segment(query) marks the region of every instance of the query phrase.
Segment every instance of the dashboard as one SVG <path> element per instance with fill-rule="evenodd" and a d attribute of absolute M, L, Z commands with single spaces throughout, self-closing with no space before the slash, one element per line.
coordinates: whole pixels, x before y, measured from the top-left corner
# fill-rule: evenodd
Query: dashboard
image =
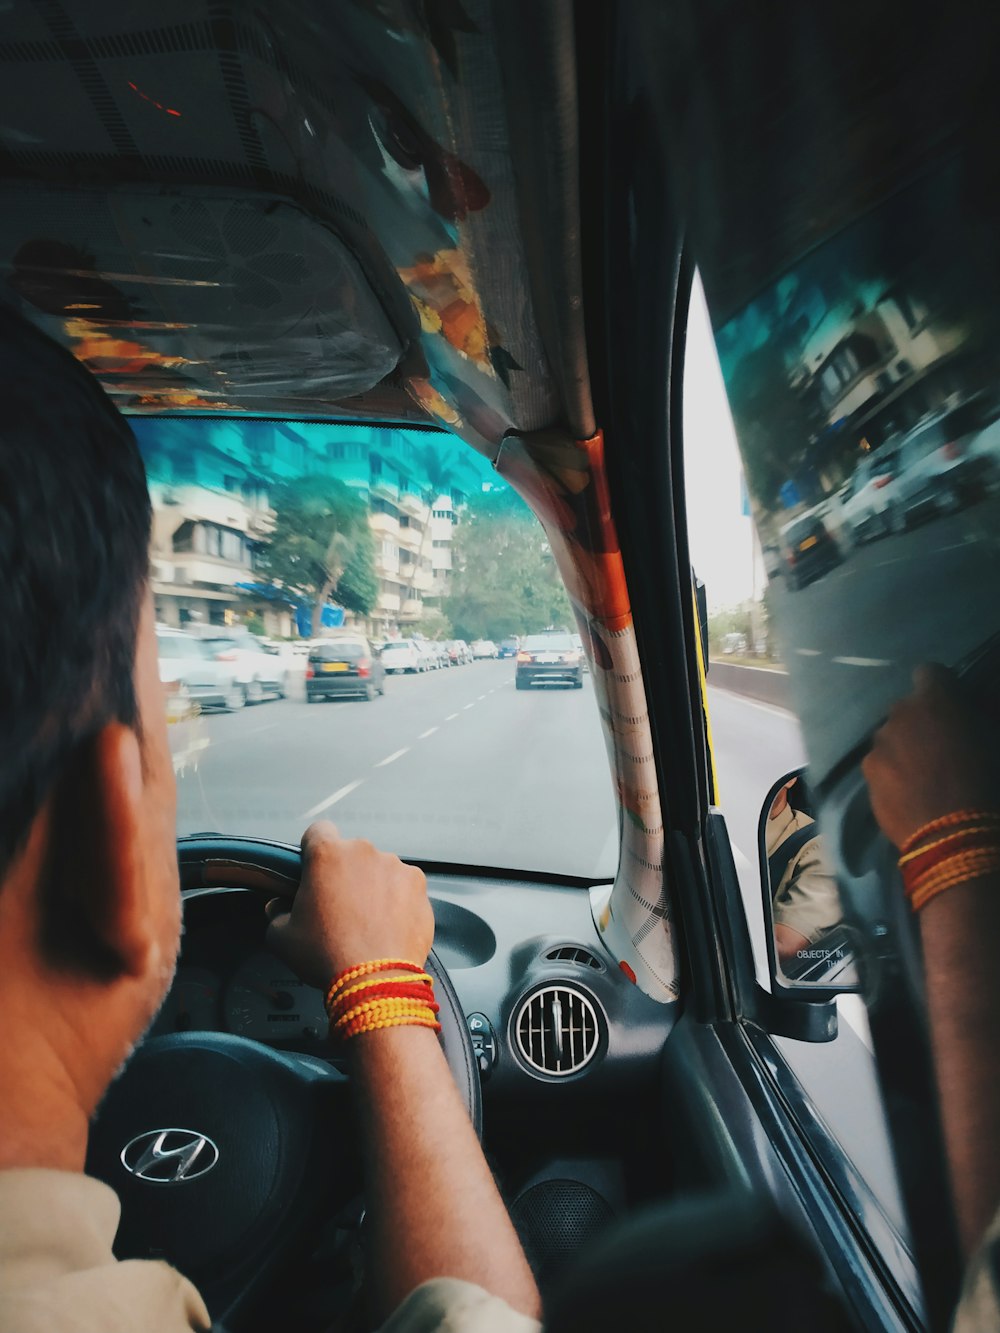
<path fill-rule="evenodd" d="M 676 1017 L 676 1005 L 663 1005 L 642 994 L 605 950 L 593 920 L 596 905 L 607 890 L 462 874 L 428 873 L 428 887 L 435 915 L 435 953 L 450 975 L 465 1013 L 483 1084 L 484 1099 L 529 1093 L 549 1097 L 620 1089 L 623 1080 L 655 1076 L 663 1045 Z M 260 894 L 236 887 L 190 889 L 184 893 L 185 931 L 175 979 L 149 1036 L 189 1031 L 230 1032 L 281 1050 L 340 1064 L 338 1052 L 328 1037 L 322 994 L 304 983 L 265 946 L 267 920 Z M 586 1018 L 592 1040 L 585 1064 L 549 1071 L 525 1053 L 524 1032 L 536 1022 L 550 996 L 554 995 L 571 1041 Z M 578 1020 L 569 1009 L 580 998 Z"/>

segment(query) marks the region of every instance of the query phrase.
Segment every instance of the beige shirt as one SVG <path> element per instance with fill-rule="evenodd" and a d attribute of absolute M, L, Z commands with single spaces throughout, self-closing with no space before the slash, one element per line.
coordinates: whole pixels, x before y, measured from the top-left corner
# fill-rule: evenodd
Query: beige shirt
<path fill-rule="evenodd" d="M 788 925 L 812 943 L 823 933 L 842 919 L 843 914 L 836 880 L 825 859 L 821 835 L 817 827 L 815 838 L 807 842 L 791 860 L 777 886 L 772 886 L 774 923 Z M 789 806 L 776 817 L 767 821 L 765 832 L 766 853 L 769 858 L 797 830 L 815 825 L 811 817 Z"/>
<path fill-rule="evenodd" d="M 197 1290 L 178 1272 L 162 1261 L 116 1261 L 111 1248 L 120 1219 L 120 1203 L 111 1188 L 82 1174 L 34 1169 L 0 1171 L 0 1333 L 157 1333 L 202 1333 L 210 1327 L 208 1312 Z M 413 1291 L 383 1326 L 383 1333 L 539 1333 L 540 1325 L 476 1285 L 440 1277 Z"/>

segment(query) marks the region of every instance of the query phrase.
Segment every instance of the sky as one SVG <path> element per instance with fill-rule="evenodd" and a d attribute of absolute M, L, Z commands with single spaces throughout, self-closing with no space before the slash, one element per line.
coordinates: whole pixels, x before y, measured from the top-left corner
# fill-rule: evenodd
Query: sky
<path fill-rule="evenodd" d="M 698 577 L 705 582 L 709 609 L 725 608 L 741 602 L 762 591 L 765 577 L 758 557 L 755 562 L 751 519 L 742 513 L 741 464 L 701 283 L 696 276 L 689 316 L 683 399 L 684 461 L 691 560 Z"/>

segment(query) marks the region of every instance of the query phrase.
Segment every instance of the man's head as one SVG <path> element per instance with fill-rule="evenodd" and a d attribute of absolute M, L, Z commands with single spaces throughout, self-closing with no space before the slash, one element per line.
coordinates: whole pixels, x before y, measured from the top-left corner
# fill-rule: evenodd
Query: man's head
<path fill-rule="evenodd" d="M 790 803 L 788 794 L 797 781 L 797 777 L 793 777 L 782 785 L 774 796 L 768 817 L 771 820 L 775 819 L 787 809 Z"/>
<path fill-rule="evenodd" d="M 4 593 L 0 638 L 0 1002 L 37 1016 L 42 1046 L 81 1039 L 97 1083 L 109 1075 L 156 1009 L 173 966 L 179 933 L 179 900 L 173 842 L 174 792 L 147 579 L 150 508 L 143 467 L 133 435 L 94 380 L 71 356 L 15 315 L 0 306 L 0 569 Z M 88 1069 L 73 1076 L 86 1085 Z"/>

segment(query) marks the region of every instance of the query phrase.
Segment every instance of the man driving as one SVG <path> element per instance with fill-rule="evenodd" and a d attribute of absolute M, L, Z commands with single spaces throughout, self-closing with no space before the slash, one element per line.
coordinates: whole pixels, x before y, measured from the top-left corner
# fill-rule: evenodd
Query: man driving
<path fill-rule="evenodd" d="M 175 792 L 147 576 L 150 509 L 143 467 L 133 435 L 92 377 L 69 355 L 11 312 L 0 309 L 5 418 L 0 433 L 0 559 L 7 601 L 0 641 L 0 1009 L 6 1018 L 0 1065 L 0 1325 L 4 1333 L 75 1333 L 207 1329 L 210 1317 L 195 1287 L 165 1263 L 113 1259 L 119 1204 L 111 1188 L 84 1175 L 89 1124 L 107 1088 L 145 1033 L 171 985 L 182 929 L 175 841 Z M 305 831 L 301 885 L 291 910 L 271 913 L 270 944 L 306 981 L 323 989 L 347 1049 L 365 1145 L 373 1317 L 398 1333 L 415 1329 L 533 1330 L 540 1306 L 535 1284 L 437 1040 L 430 988 L 422 972 L 434 934 L 423 874 L 364 842 L 342 840 L 328 823 Z"/>

